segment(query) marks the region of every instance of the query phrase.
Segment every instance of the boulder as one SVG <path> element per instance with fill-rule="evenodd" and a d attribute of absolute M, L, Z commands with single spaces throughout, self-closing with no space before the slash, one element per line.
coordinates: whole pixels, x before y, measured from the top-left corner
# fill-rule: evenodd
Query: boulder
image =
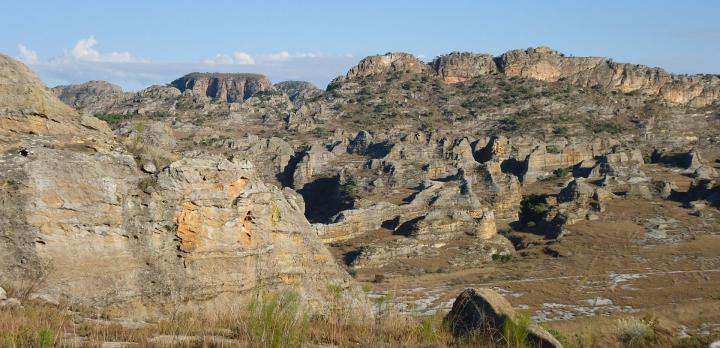
<path fill-rule="evenodd" d="M 503 343 L 502 331 L 508 320 L 519 323 L 522 319 L 508 301 L 501 295 L 491 289 L 481 288 L 476 289 L 468 288 L 457 297 L 445 320 L 454 336 L 463 336 L 478 332 L 482 335 L 487 335 L 498 343 Z M 564 346 L 546 330 L 531 321 L 527 326 L 529 343 L 534 347 L 551 348 L 559 348 Z"/>

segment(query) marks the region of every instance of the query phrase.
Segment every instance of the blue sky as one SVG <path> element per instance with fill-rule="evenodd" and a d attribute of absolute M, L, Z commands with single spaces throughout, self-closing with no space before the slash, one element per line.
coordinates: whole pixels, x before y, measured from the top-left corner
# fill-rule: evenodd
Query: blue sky
<path fill-rule="evenodd" d="M 190 71 L 232 71 L 265 73 L 275 82 L 290 79 L 306 79 L 322 87 L 367 55 L 396 51 L 410 52 L 426 60 L 450 51 L 472 51 L 498 55 L 510 49 L 548 45 L 564 53 L 579 56 L 607 56 L 617 61 L 659 66 L 676 73 L 720 73 L 720 1 L 431 1 L 244 1 L 198 1 L 124 0 L 120 1 L 4 0 L 0 14 L 3 30 L 0 36 L 0 52 L 22 59 L 50 85 L 81 82 L 92 79 L 105 79 L 131 90 L 166 83 Z"/>

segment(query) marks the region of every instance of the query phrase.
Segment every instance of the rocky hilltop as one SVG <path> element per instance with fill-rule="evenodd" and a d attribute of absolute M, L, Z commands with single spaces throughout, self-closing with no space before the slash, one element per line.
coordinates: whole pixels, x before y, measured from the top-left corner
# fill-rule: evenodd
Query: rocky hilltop
<path fill-rule="evenodd" d="M 116 85 L 103 81 L 89 81 L 85 83 L 77 85 L 64 85 L 53 87 L 51 90 L 60 100 L 67 104 L 76 108 L 91 104 L 102 98 L 122 98 L 124 94 L 122 88 Z"/>
<path fill-rule="evenodd" d="M 265 184 L 258 177 L 253 162 L 259 160 L 238 153 L 230 158 L 202 153 L 164 153 L 153 146 L 172 146 L 172 142 L 159 142 L 148 137 L 139 138 L 135 127 L 135 139 L 124 145 L 116 141 L 103 121 L 89 122 L 59 100 L 26 67 L 6 56 L 0 56 L 2 155 L 0 162 L 1 201 L 0 210 L 0 267 L 4 287 L 19 288 L 33 283 L 32 296 L 54 303 L 62 301 L 104 309 L 134 310 L 136 316 L 156 315 L 166 310 L 209 310 L 241 305 L 260 289 L 292 289 L 298 291 L 313 309 L 326 310 L 329 284 L 344 290 L 348 303 L 355 303 L 362 312 L 364 300 L 346 272 L 339 267 L 305 218 L 303 199 L 294 191 Z M 161 167 L 159 162 L 138 162 L 149 157 L 169 161 Z"/>
<path fill-rule="evenodd" d="M 217 100 L 225 101 L 229 103 L 236 102 L 241 102 L 258 92 L 265 91 L 272 88 L 272 84 L 268 78 L 262 75 L 256 74 L 226 73 L 192 73 L 175 80 L 170 84 L 182 91 L 189 90 L 198 95 L 207 96 Z"/>

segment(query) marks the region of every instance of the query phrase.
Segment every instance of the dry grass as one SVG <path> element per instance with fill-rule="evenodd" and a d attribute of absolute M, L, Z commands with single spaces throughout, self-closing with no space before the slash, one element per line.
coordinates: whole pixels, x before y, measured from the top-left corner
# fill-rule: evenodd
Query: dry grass
<path fill-rule="evenodd" d="M 98 347 L 104 342 L 136 342 L 142 347 L 168 346 L 191 347 L 298 347 L 332 345 L 342 347 L 358 346 L 363 347 L 525 347 L 524 334 L 515 328 L 505 328 L 505 335 L 513 336 L 508 344 L 496 344 L 483 335 L 473 335 L 460 339 L 453 337 L 442 323 L 443 316 L 422 317 L 403 315 L 389 310 L 381 313 L 373 320 L 356 320 L 350 311 L 339 306 L 331 310 L 330 315 L 310 317 L 303 311 L 298 297 L 290 292 L 259 297 L 241 313 L 211 313 L 201 316 L 189 314 L 178 315 L 157 322 L 134 326 L 119 321 L 92 319 L 62 307 L 29 302 L 20 308 L 0 309 L 0 347 Z M 687 340 L 672 339 L 650 319 L 624 318 L 609 326 L 598 326 L 597 330 L 586 331 L 581 335 L 567 335 L 551 330 L 568 347 L 696 347 Z M 705 342 L 705 338 L 699 337 L 691 342 Z M 159 342 L 157 336 L 165 336 L 165 341 Z"/>

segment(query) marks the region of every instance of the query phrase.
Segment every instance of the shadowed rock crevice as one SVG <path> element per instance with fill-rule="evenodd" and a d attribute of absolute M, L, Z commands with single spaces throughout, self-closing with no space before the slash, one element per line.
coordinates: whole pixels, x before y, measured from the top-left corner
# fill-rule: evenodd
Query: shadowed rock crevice
<path fill-rule="evenodd" d="M 347 194 L 340 183 L 339 177 L 332 177 L 330 178 L 320 178 L 306 184 L 298 191 L 303 197 L 305 201 L 305 217 L 312 223 L 326 223 L 330 222 L 331 218 L 343 210 L 351 209 L 353 206 L 353 202 L 347 198 Z"/>

